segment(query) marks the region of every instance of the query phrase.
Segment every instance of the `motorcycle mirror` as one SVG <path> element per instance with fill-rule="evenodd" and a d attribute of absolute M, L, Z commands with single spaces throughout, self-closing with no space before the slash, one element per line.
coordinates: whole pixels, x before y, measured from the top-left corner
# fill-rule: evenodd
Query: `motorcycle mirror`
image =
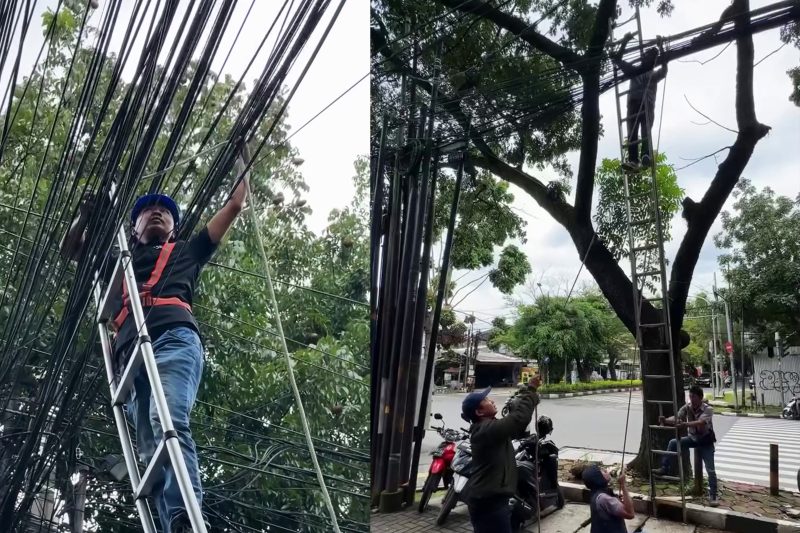
<path fill-rule="evenodd" d="M 433 415 L 436 420 L 442 420 L 443 418 L 441 414 L 440 413 L 436 413 Z"/>

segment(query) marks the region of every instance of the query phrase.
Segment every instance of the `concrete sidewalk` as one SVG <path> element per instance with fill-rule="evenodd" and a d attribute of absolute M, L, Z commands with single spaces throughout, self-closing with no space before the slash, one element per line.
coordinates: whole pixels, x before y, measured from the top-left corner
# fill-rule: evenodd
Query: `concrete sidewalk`
<path fill-rule="evenodd" d="M 472 533 L 466 506 L 459 504 L 452 512 L 443 526 L 436 526 L 435 522 L 439 511 L 440 498 L 434 498 L 428 510 L 422 514 L 417 513 L 416 508 L 390 514 L 374 514 L 371 523 L 371 533 Z M 541 524 L 532 524 L 523 531 L 528 533 L 590 533 L 590 512 L 587 504 L 569 503 L 561 510 L 553 511 L 542 518 Z M 724 530 L 717 530 L 651 518 L 637 513 L 636 518 L 627 522 L 629 532 L 633 532 L 638 528 L 643 527 L 646 533 L 725 533 Z"/>

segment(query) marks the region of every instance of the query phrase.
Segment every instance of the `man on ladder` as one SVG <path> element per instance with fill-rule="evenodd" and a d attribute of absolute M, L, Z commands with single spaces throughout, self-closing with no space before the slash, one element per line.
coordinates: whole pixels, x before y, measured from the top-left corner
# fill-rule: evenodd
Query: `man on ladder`
<path fill-rule="evenodd" d="M 196 449 L 189 426 L 190 413 L 195 401 L 203 369 L 203 348 L 191 306 L 199 275 L 245 204 L 247 185 L 244 177 L 226 204 L 217 212 L 203 229 L 187 241 L 175 239 L 181 215 L 176 204 L 168 195 L 151 194 L 140 197 L 136 202 L 131 213 L 131 250 L 134 271 L 160 378 L 198 505 L 202 508 L 202 493 Z M 163 435 L 144 364 L 139 370 L 125 409 L 135 428 L 139 456 L 146 465 L 150 462 Z M 168 462 L 151 492 L 165 533 L 184 533 L 192 530 L 174 470 Z M 122 291 L 115 294 L 113 327 L 115 331 L 114 350 L 117 368 L 124 368 L 138 336 L 128 301 L 128 289 L 123 281 Z M 81 208 L 79 216 L 70 228 L 61 245 L 61 252 L 64 257 L 77 261 L 83 250 L 92 201 L 87 201 Z M 110 268 L 104 279 L 111 276 Z"/>
<path fill-rule="evenodd" d="M 658 82 L 664 79 L 667 74 L 667 66 L 666 62 L 657 72 L 653 71 L 660 51 L 653 47 L 649 48 L 643 55 L 641 67 L 636 67 L 621 59 L 627 44 L 633 37 L 630 32 L 623 37 L 618 52 L 612 56 L 612 60 L 626 76 L 631 76 L 630 85 L 627 96 L 627 108 L 626 113 L 628 134 L 626 144 L 628 151 L 628 157 L 623 166 L 629 170 L 637 171 L 642 167 L 647 168 L 651 165 L 650 156 L 651 128 L 655 112 L 655 106 Z M 646 70 L 636 75 L 642 68 Z M 639 138 L 639 130 L 641 130 L 641 142 Z"/>

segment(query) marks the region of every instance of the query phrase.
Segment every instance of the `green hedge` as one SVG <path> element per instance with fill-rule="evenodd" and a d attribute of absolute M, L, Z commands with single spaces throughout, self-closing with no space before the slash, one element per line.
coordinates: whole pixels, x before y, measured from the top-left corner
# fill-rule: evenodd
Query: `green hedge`
<path fill-rule="evenodd" d="M 557 383 L 557 384 L 544 385 L 539 388 L 539 392 L 543 394 L 576 392 L 607 389 L 641 387 L 641 380 L 618 380 L 616 381 L 608 380 L 606 381 L 601 381 L 572 384 Z"/>

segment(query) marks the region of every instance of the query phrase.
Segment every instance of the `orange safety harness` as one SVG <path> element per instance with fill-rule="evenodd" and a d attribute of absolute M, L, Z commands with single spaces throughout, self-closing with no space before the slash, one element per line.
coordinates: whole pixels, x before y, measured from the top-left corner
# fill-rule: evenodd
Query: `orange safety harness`
<path fill-rule="evenodd" d="M 158 283 L 171 254 L 175 246 L 175 243 L 164 244 L 154 267 L 147 282 L 143 285 L 139 295 L 141 302 L 143 308 L 156 306 L 171 305 L 182 307 L 191 313 L 192 311 L 191 305 L 183 301 L 177 297 L 156 297 L 152 296 L 151 292 L 154 286 Z M 123 280 L 123 305 L 121 310 L 111 324 L 116 332 L 120 330 L 130 312 L 129 306 L 130 302 L 127 288 L 127 284 Z"/>

